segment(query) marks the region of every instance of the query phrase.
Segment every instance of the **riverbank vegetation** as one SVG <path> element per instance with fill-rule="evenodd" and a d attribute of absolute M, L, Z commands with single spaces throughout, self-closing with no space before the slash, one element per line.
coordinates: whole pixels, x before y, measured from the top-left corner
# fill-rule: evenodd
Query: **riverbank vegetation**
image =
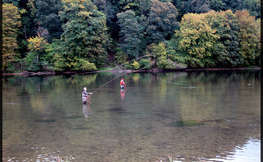
<path fill-rule="evenodd" d="M 124 69 L 181 69 L 185 68 L 252 67 L 260 65 L 260 42 L 261 38 L 260 23 L 261 13 L 259 0 L 245 0 L 241 1 L 231 0 L 124 0 L 117 1 L 93 0 L 12 0 L 3 0 L 3 17 L 2 72 L 41 71 L 69 71 L 73 70 L 84 71 L 93 71 L 117 67 Z"/>

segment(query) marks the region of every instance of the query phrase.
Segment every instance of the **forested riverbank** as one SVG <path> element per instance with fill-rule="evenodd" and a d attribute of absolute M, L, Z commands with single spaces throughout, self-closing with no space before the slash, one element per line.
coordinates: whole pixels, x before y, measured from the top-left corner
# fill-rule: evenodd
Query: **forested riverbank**
<path fill-rule="evenodd" d="M 77 72 L 124 70 L 165 70 L 217 68 L 236 68 L 259 67 L 261 63 L 261 38 L 260 23 L 261 13 L 259 0 L 245 0 L 241 1 L 227 0 L 139 0 L 122 0 L 118 1 L 94 0 L 60 0 L 56 1 L 48 0 L 5 0 L 2 2 L 3 10 L 2 73 L 34 73 L 43 74 L 48 73 Z"/>

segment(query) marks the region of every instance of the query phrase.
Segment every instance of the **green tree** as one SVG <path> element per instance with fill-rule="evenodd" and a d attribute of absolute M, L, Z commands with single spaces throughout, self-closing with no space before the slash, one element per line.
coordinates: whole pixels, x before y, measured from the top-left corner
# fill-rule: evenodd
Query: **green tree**
<path fill-rule="evenodd" d="M 143 16 L 148 17 L 149 15 L 152 3 L 152 0 L 140 0 L 140 15 Z"/>
<path fill-rule="evenodd" d="M 12 62 L 16 61 L 18 55 L 15 51 L 18 47 L 17 40 L 18 32 L 20 25 L 21 27 L 20 15 L 18 11 L 18 8 L 12 4 L 4 4 L 3 7 L 3 20 L 2 45 L 2 52 L 3 50 L 2 59 L 2 70 L 6 70 L 12 66 Z"/>
<path fill-rule="evenodd" d="M 233 67 L 238 66 L 242 64 L 244 60 L 242 56 L 239 53 L 239 42 L 238 35 L 239 31 L 238 20 L 231 10 L 227 10 L 229 11 L 223 11 L 219 12 L 211 11 L 206 14 L 206 20 L 211 26 L 211 28 L 216 30 L 216 34 L 220 37 L 216 43 L 214 45 L 213 54 L 213 58 L 216 60 L 217 66 L 222 67 Z"/>
<path fill-rule="evenodd" d="M 227 7 L 224 1 L 225 0 L 210 0 L 209 3 L 210 1 L 210 5 L 209 5 L 212 10 L 219 11 L 225 11 Z"/>
<path fill-rule="evenodd" d="M 226 46 L 229 53 L 229 59 L 228 61 L 230 62 L 231 66 L 240 66 L 243 62 L 244 59 L 241 57 L 239 44 L 240 40 L 239 39 L 239 35 L 240 29 L 238 24 L 238 20 L 236 16 L 231 10 L 227 10 L 225 13 L 225 17 L 230 28 L 227 32 L 230 36 L 231 37 L 228 37 L 227 41 L 224 41 Z"/>
<path fill-rule="evenodd" d="M 259 59 L 260 55 L 260 35 L 258 35 L 260 29 L 258 29 L 258 26 L 255 20 L 255 18 L 254 16 L 250 16 L 249 12 L 246 10 L 242 10 L 244 11 L 236 11 L 236 15 L 239 21 L 239 25 L 240 29 L 239 37 L 241 41 L 240 42 L 240 53 L 245 60 L 245 65 L 255 65 L 256 61 L 256 59 Z"/>
<path fill-rule="evenodd" d="M 141 41 L 140 39 L 142 36 L 142 28 L 138 21 L 138 17 L 135 16 L 135 12 L 128 10 L 128 11 L 117 14 L 118 20 L 118 24 L 119 24 L 121 29 L 120 34 L 121 38 L 120 40 L 120 44 L 119 44 L 122 50 L 123 51 L 128 55 L 130 59 L 137 58 L 138 58 L 140 49 L 140 45 Z"/>
<path fill-rule="evenodd" d="M 168 61 L 168 57 L 167 53 L 166 46 L 163 42 L 161 42 L 157 44 L 153 43 L 149 45 L 148 44 L 147 51 L 148 52 L 146 52 L 149 57 L 151 57 L 153 64 L 155 64 L 156 67 L 160 69 L 167 69 L 169 65 Z"/>
<path fill-rule="evenodd" d="M 256 19 L 261 17 L 261 7 L 260 0 L 243 0 L 242 6 L 242 10 L 246 10 L 244 9 L 248 10 L 251 16 L 255 16 Z"/>
<path fill-rule="evenodd" d="M 208 0 L 189 0 L 187 1 L 189 2 L 185 3 L 185 7 L 186 13 L 205 13 L 211 10 L 210 7 L 210 1 Z"/>
<path fill-rule="evenodd" d="M 150 12 L 148 19 L 148 26 L 146 30 L 147 33 L 149 37 L 148 43 L 157 43 L 165 40 L 169 40 L 173 34 L 175 29 L 179 29 L 178 23 L 176 19 L 177 15 L 177 10 L 174 5 L 170 2 L 161 2 L 157 0 L 153 0 Z"/>
<path fill-rule="evenodd" d="M 37 12 L 36 11 L 36 16 L 35 20 L 36 24 L 48 30 L 48 38 L 50 42 L 53 38 L 55 39 L 59 39 L 63 31 L 61 26 L 62 24 L 62 23 L 58 14 L 63 8 L 62 5 L 61 0 L 55 0 L 57 1 L 51 0 L 36 0 L 35 4 Z M 39 26 L 38 30 L 39 33 L 41 29 Z"/>
<path fill-rule="evenodd" d="M 18 4 L 19 8 L 19 9 L 21 12 L 21 21 L 22 25 L 19 30 L 18 41 L 18 52 L 20 53 L 21 57 L 21 58 L 25 58 L 27 55 L 27 51 L 28 53 L 27 47 L 28 43 L 27 40 L 29 37 L 33 37 L 37 35 L 37 29 L 34 21 L 36 12 L 34 1 L 35 0 L 20 0 Z"/>
<path fill-rule="evenodd" d="M 62 0 L 64 10 L 60 14 L 61 19 L 63 23 L 62 27 L 64 31 L 61 37 L 62 44 L 62 55 L 66 60 L 65 62 L 67 69 L 81 70 L 77 67 L 81 67 L 77 64 L 83 63 L 83 59 L 91 63 L 95 63 L 96 67 L 102 67 L 106 62 L 107 56 L 106 47 L 108 39 L 106 24 L 106 19 L 103 13 L 97 10 L 97 7 L 89 0 Z"/>
<path fill-rule="evenodd" d="M 151 67 L 151 61 L 148 59 L 141 59 L 139 62 L 141 70 L 142 69 L 150 69 Z"/>
<path fill-rule="evenodd" d="M 128 55 L 123 52 L 122 49 L 118 48 L 117 47 L 117 51 L 114 57 L 116 61 L 117 64 L 124 64 L 128 59 Z"/>
<path fill-rule="evenodd" d="M 120 11 L 124 12 L 129 10 L 133 10 L 131 11 L 135 12 L 136 16 L 139 16 L 140 12 L 140 0 L 120 0 L 119 3 L 120 9 L 121 9 Z"/>
<path fill-rule="evenodd" d="M 44 56 L 44 60 L 46 60 L 48 64 L 47 69 L 49 70 L 60 71 L 64 71 L 62 70 L 66 69 L 65 61 L 66 59 L 62 56 L 61 52 L 62 50 L 61 41 L 57 39 L 53 39 L 51 44 L 47 44 L 45 50 L 46 54 Z"/>
<path fill-rule="evenodd" d="M 104 12 L 106 9 L 106 4 L 107 4 L 106 0 L 92 0 L 93 4 L 97 6 L 98 10 Z"/>

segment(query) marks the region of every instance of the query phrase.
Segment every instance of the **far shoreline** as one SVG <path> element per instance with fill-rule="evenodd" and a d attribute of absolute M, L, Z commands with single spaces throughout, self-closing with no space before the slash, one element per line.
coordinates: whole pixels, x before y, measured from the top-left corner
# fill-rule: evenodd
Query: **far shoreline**
<path fill-rule="evenodd" d="M 90 71 L 61 71 L 43 72 L 30 72 L 26 71 L 19 73 L 2 73 L 2 76 L 12 76 L 16 75 L 31 76 L 53 75 L 58 75 L 77 74 L 92 74 L 105 72 L 112 73 L 151 73 L 170 72 L 185 72 L 204 71 L 240 71 L 253 70 L 257 70 L 255 71 L 261 70 L 261 67 L 255 67 L 253 68 L 206 68 L 204 69 L 200 68 L 194 69 L 190 68 L 182 69 L 178 69 L 168 70 L 158 69 L 140 70 L 114 70 Z"/>

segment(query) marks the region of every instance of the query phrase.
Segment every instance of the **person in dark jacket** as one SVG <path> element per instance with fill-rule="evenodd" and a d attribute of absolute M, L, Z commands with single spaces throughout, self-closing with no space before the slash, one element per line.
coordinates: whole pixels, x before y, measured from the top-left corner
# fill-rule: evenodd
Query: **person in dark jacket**
<path fill-rule="evenodd" d="M 87 88 L 85 87 L 84 86 L 82 93 L 82 103 L 85 104 L 87 103 L 87 99 L 89 96 L 89 95 L 93 94 L 91 92 L 87 92 Z"/>

